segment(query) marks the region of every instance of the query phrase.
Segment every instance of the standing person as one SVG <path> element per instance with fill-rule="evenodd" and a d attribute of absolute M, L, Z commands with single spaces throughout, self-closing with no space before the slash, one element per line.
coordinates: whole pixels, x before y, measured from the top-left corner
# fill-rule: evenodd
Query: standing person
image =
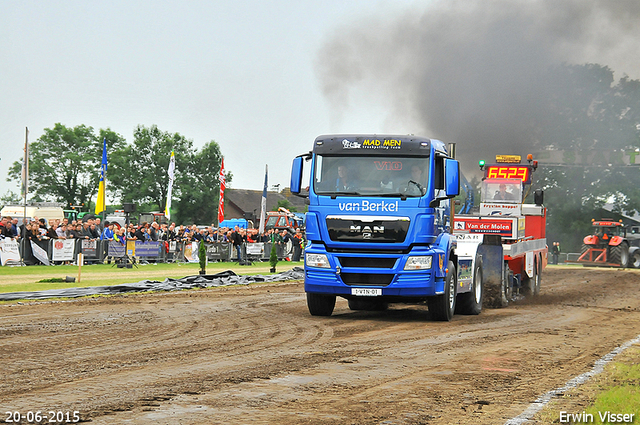
<path fill-rule="evenodd" d="M 151 223 L 149 230 L 150 241 L 158 241 L 159 239 L 160 225 L 156 222 L 155 221 Z"/>
<path fill-rule="evenodd" d="M 67 225 L 63 222 L 56 230 L 58 240 L 59 239 L 66 239 L 67 229 Z"/>
<path fill-rule="evenodd" d="M 552 251 L 552 255 L 553 261 L 552 259 L 553 264 L 557 265 L 558 263 L 560 251 L 560 247 L 559 242 L 553 242 Z"/>
<path fill-rule="evenodd" d="M 114 234 L 114 224 L 107 221 L 105 221 L 105 228 L 103 231 L 100 239 L 103 240 L 113 240 Z"/>
<path fill-rule="evenodd" d="M 296 262 L 300 261 L 302 250 L 304 243 L 304 239 L 302 235 L 302 233 L 300 229 L 296 229 L 296 231 L 293 237 L 293 248 L 294 248 L 292 261 Z"/>
<path fill-rule="evenodd" d="M 90 239 L 100 239 L 100 233 L 97 228 L 94 221 L 94 223 L 90 224 Z"/>
<path fill-rule="evenodd" d="M 242 249 L 243 239 L 240 231 L 239 226 L 235 226 L 234 232 L 230 232 L 231 239 L 230 239 L 235 249 L 236 249 L 238 260 L 240 263 L 242 260 Z"/>
<path fill-rule="evenodd" d="M 275 232 L 276 236 L 276 243 L 282 247 L 282 251 L 284 258 L 285 256 L 285 261 L 291 261 L 289 254 L 288 243 L 293 240 L 291 236 L 286 229 L 283 229 L 281 233 Z"/>
<path fill-rule="evenodd" d="M 78 232 L 82 238 L 87 239 L 92 239 L 92 238 L 89 221 L 83 223 Z"/>
<path fill-rule="evenodd" d="M 66 236 L 67 239 L 78 239 L 80 236 L 77 231 L 76 232 L 75 225 L 72 223 L 67 225 Z"/>
<path fill-rule="evenodd" d="M 147 222 L 143 222 L 137 229 L 134 234 L 135 238 L 139 241 L 144 242 L 147 240 L 146 230 Z"/>
<path fill-rule="evenodd" d="M 58 238 L 57 229 L 58 226 L 57 221 L 53 220 L 51 226 L 48 228 L 47 233 L 47 237 L 51 239 L 56 239 Z"/>

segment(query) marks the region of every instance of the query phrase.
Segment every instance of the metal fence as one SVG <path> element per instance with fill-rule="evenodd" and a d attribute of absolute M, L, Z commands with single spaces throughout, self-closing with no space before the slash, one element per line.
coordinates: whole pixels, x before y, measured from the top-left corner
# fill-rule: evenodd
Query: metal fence
<path fill-rule="evenodd" d="M 199 242 L 159 241 L 155 242 L 127 241 L 126 245 L 115 241 L 69 239 L 65 240 L 52 239 L 35 242 L 28 241 L 29 245 L 9 239 L 0 242 L 0 259 L 2 265 L 27 264 L 59 264 L 76 263 L 79 253 L 83 253 L 83 264 L 109 263 L 123 261 L 170 263 L 175 262 L 198 262 Z M 237 252 L 231 243 L 223 242 L 221 243 L 205 243 L 206 255 L 209 262 L 238 261 Z M 269 261 L 272 243 L 268 243 L 245 243 L 242 247 L 242 255 L 244 260 L 255 261 Z M 276 253 L 279 260 L 291 257 L 293 253 L 292 243 L 286 245 L 276 244 Z"/>

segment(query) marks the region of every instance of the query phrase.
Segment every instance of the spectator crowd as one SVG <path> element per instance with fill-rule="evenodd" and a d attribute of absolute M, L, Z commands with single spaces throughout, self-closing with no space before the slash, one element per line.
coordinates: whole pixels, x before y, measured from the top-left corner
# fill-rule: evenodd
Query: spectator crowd
<path fill-rule="evenodd" d="M 243 258 L 242 247 L 247 243 L 270 242 L 283 245 L 287 245 L 291 242 L 293 249 L 292 261 L 299 261 L 305 242 L 303 234 L 299 228 L 292 234 L 287 229 L 282 230 L 270 229 L 260 234 L 258 229 L 246 229 L 236 226 L 232 229 L 227 227 L 217 228 L 213 225 L 207 226 L 164 224 L 144 222 L 138 225 L 130 224 L 122 226 L 115 222 L 102 221 L 99 217 L 85 220 L 53 219 L 48 223 L 44 218 L 27 219 L 25 223 L 18 225 L 19 219 L 10 217 L 1 217 L 0 222 L 0 240 L 10 238 L 20 241 L 26 239 L 37 243 L 51 239 L 80 239 L 108 241 L 112 240 L 124 244 L 128 241 L 173 241 L 189 243 L 194 242 L 219 243 L 224 242 L 231 243 L 237 251 L 239 260 Z"/>

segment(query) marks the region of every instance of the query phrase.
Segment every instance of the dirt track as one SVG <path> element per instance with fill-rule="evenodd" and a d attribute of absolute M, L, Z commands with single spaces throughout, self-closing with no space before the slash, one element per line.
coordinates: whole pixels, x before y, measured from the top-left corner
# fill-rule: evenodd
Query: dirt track
<path fill-rule="evenodd" d="M 0 376 L 0 422 L 7 419 L 6 411 L 79 411 L 80 418 L 95 424 L 475 424 L 500 424 L 522 412 L 537 396 L 562 385 L 569 379 L 591 369 L 594 361 L 625 341 L 640 335 L 640 272 L 631 270 L 564 268 L 549 268 L 544 273 L 541 295 L 532 302 L 522 301 L 503 309 L 484 310 L 479 316 L 457 316 L 447 323 L 429 321 L 427 307 L 394 305 L 387 312 L 352 312 L 340 298 L 331 318 L 312 317 L 307 312 L 302 283 L 205 290 L 0 306 L 0 356 L 3 360 Z"/>

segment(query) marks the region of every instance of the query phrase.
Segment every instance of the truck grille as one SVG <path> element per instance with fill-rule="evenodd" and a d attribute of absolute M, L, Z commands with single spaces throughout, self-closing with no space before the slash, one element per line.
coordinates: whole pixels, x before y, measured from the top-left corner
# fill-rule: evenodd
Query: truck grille
<path fill-rule="evenodd" d="M 358 273 L 341 273 L 340 276 L 342 280 L 346 285 L 357 286 L 388 286 L 392 281 L 394 277 L 394 274 L 380 274 Z"/>
<path fill-rule="evenodd" d="M 386 243 L 399 243 L 404 242 L 410 225 L 410 219 L 407 217 L 369 217 L 355 216 L 351 217 L 347 216 L 327 216 L 326 221 L 329 236 L 332 241 L 347 242 Z"/>
<path fill-rule="evenodd" d="M 355 267 L 378 268 L 383 268 L 392 269 L 396 262 L 396 258 L 386 258 L 364 257 L 340 257 L 339 255 L 338 259 L 342 267 Z"/>

